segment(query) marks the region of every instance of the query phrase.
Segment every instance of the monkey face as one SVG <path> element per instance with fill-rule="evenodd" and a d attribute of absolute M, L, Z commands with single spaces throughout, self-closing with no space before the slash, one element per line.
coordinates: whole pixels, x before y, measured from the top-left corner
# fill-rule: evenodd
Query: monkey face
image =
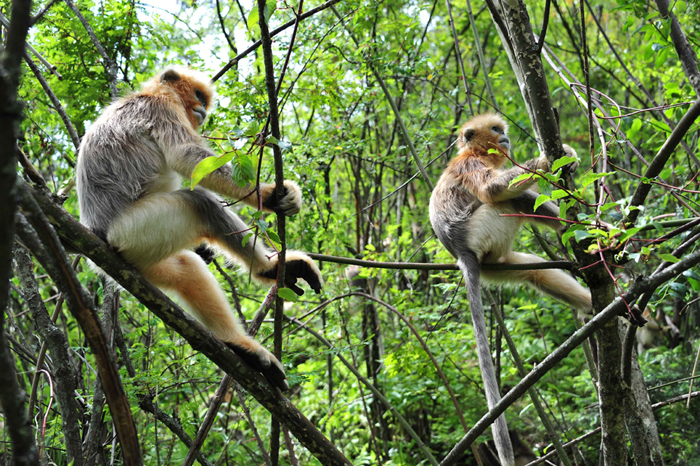
<path fill-rule="evenodd" d="M 206 109 L 208 106 L 208 102 L 206 96 L 203 91 L 199 89 L 195 89 L 194 95 L 198 103 L 191 109 L 198 123 L 198 126 L 202 124 L 207 116 Z"/>
<path fill-rule="evenodd" d="M 458 146 L 462 152 L 466 150 L 471 153 L 479 156 L 481 160 L 489 166 L 495 168 L 501 167 L 505 162 L 511 150 L 511 142 L 507 134 L 507 125 L 501 117 L 495 114 L 484 114 L 475 117 L 463 125 L 459 132 Z M 496 151 L 489 151 L 489 149 L 496 149 Z"/>
<path fill-rule="evenodd" d="M 191 70 L 185 68 L 181 69 L 176 69 L 170 68 L 162 72 L 158 77 L 147 84 L 150 89 L 143 88 L 145 92 L 153 93 L 159 88 L 166 86 L 174 91 L 178 96 L 187 114 L 187 118 L 191 123 L 193 128 L 197 129 L 205 120 L 213 98 L 213 92 L 209 81 L 204 77 Z"/>

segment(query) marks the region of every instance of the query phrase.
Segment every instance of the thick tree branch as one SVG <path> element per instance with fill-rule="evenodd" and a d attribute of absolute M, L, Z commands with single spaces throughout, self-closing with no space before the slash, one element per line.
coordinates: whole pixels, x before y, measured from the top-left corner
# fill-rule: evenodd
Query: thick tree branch
<path fill-rule="evenodd" d="M 278 417 L 304 446 L 324 465 L 346 465 L 351 464 L 320 431 L 286 398 L 258 372 L 251 368 L 221 341 L 215 338 L 162 292 L 142 276 L 134 267 L 127 263 L 113 250 L 61 208 L 44 195 L 33 190 L 33 195 L 53 224 L 65 243 L 90 259 L 107 274 L 113 278 L 147 308 L 183 337 L 196 350 L 200 352 L 229 374 L 260 402 L 263 407 Z"/>
<path fill-rule="evenodd" d="M 303 14 L 297 19 L 292 20 L 273 30 L 269 34 L 270 38 L 274 37 L 295 24 L 299 21 L 303 20 L 340 2 L 342 0 L 331 0 Z M 232 59 L 217 73 L 211 78 L 214 83 L 230 69 L 237 64 L 240 60 L 254 51 L 262 45 L 262 41 L 258 40 L 245 50 Z"/>
<path fill-rule="evenodd" d="M 11 266 L 17 193 L 16 180 L 17 148 L 16 144 L 18 127 L 21 120 L 22 105 L 17 101 L 17 88 L 21 71 L 20 67 L 29 25 L 31 4 L 30 0 L 13 0 L 10 15 L 11 19 L 0 63 L 0 398 L 12 447 L 12 461 L 16 464 L 34 465 L 40 462 L 25 404 L 26 396 L 18 386 L 14 364 L 14 357 L 10 352 L 6 341 L 4 321 L 9 295 L 10 279 L 12 275 Z"/>
<path fill-rule="evenodd" d="M 47 271 L 59 289 L 64 293 L 66 304 L 83 331 L 96 359 L 98 371 L 103 381 L 103 386 L 119 439 L 125 464 L 132 465 L 142 465 L 142 459 L 136 429 L 124 388 L 115 363 L 110 352 L 92 300 L 80 283 L 53 228 L 32 196 L 32 189 L 23 181 L 19 184 L 22 213 L 20 217 L 20 225 L 19 236 Z"/>
<path fill-rule="evenodd" d="M 655 0 L 656 3 L 663 18 L 671 21 L 671 27 L 670 36 L 681 62 L 681 64 L 687 77 L 697 96 L 700 97 L 700 71 L 698 68 L 697 57 L 684 32 L 675 14 L 669 11 L 669 0 Z"/>
<path fill-rule="evenodd" d="M 660 174 L 671 155 L 700 114 L 700 100 L 697 100 L 689 109 L 679 122 L 659 151 L 649 165 L 644 175 L 645 178 L 653 179 Z M 641 206 L 644 202 L 651 189 L 651 183 L 640 182 L 635 191 L 630 202 L 631 211 L 625 222 L 633 225 L 639 215 L 640 210 L 635 208 Z"/>
<path fill-rule="evenodd" d="M 65 336 L 50 317 L 39 292 L 38 284 L 34 275 L 34 264 L 28 253 L 20 247 L 15 250 L 15 259 L 23 292 L 24 299 L 31 311 L 39 333 L 43 339 L 42 350 L 48 346 L 53 358 L 54 364 L 52 375 L 55 382 L 56 394 L 60 404 L 61 416 L 67 456 L 69 461 L 78 466 L 83 465 L 83 455 L 80 434 L 80 411 L 75 394 L 78 384 L 77 374 L 71 363 L 69 344 Z M 44 358 L 38 358 L 36 371 L 43 369 L 40 361 Z"/>

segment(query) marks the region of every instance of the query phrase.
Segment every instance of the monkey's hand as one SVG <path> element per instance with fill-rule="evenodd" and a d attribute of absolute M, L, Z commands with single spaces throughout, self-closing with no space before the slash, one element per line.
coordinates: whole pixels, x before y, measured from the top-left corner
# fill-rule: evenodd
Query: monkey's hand
<path fill-rule="evenodd" d="M 307 282 L 312 289 L 319 294 L 323 285 L 323 280 L 320 271 L 313 260 L 305 254 L 301 252 L 288 250 L 286 253 L 286 260 L 285 287 L 292 289 L 296 294 L 300 296 L 304 294 L 303 289 L 296 285 L 297 279 L 302 279 Z M 263 272 L 257 273 L 263 282 L 276 279 L 278 270 L 276 261 L 271 268 Z"/>
<path fill-rule="evenodd" d="M 297 183 L 290 180 L 285 180 L 283 185 L 284 189 L 284 196 L 278 204 L 276 197 L 276 184 L 274 183 L 261 186 L 261 193 L 263 200 L 263 210 L 270 212 L 276 212 L 284 214 L 286 216 L 291 216 L 297 214 L 300 210 L 302 203 L 301 190 Z"/>
<path fill-rule="evenodd" d="M 572 173 L 577 170 L 579 165 L 578 158 L 576 151 L 568 145 L 564 144 L 563 147 L 565 152 L 565 156 L 574 157 L 576 160 L 562 167 L 562 173 L 567 174 Z"/>
<path fill-rule="evenodd" d="M 250 337 L 246 336 L 234 342 L 225 342 L 229 347 L 248 364 L 261 373 L 274 385 L 284 392 L 289 389 L 283 367 L 274 355 L 259 343 Z"/>
<path fill-rule="evenodd" d="M 550 165 L 545 155 L 543 154 L 537 159 L 537 163 L 536 170 L 541 170 L 545 172 L 549 172 L 550 170 Z"/>

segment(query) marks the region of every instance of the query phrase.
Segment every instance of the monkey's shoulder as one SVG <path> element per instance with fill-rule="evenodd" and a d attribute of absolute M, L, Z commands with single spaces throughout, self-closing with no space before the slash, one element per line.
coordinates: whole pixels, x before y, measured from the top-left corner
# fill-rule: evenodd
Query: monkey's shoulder
<path fill-rule="evenodd" d="M 116 141 L 128 142 L 133 145 L 150 141 L 158 143 L 176 144 L 187 142 L 201 143 L 201 137 L 191 127 L 184 110 L 173 104 L 171 100 L 162 96 L 158 96 L 135 93 L 118 100 L 108 107 L 104 112 L 87 131 L 82 144 L 83 148 L 106 145 L 111 146 Z"/>

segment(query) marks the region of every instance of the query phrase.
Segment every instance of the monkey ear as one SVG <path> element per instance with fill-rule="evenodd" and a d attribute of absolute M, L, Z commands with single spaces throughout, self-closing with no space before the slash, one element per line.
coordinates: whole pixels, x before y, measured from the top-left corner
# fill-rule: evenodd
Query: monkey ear
<path fill-rule="evenodd" d="M 175 71 L 176 70 L 171 69 L 167 70 L 162 74 L 160 78 L 161 82 L 175 82 L 180 80 L 180 75 Z"/>
<path fill-rule="evenodd" d="M 473 129 L 468 129 L 464 131 L 463 135 L 463 139 L 465 143 L 470 141 L 474 135 L 475 134 L 475 130 Z"/>

